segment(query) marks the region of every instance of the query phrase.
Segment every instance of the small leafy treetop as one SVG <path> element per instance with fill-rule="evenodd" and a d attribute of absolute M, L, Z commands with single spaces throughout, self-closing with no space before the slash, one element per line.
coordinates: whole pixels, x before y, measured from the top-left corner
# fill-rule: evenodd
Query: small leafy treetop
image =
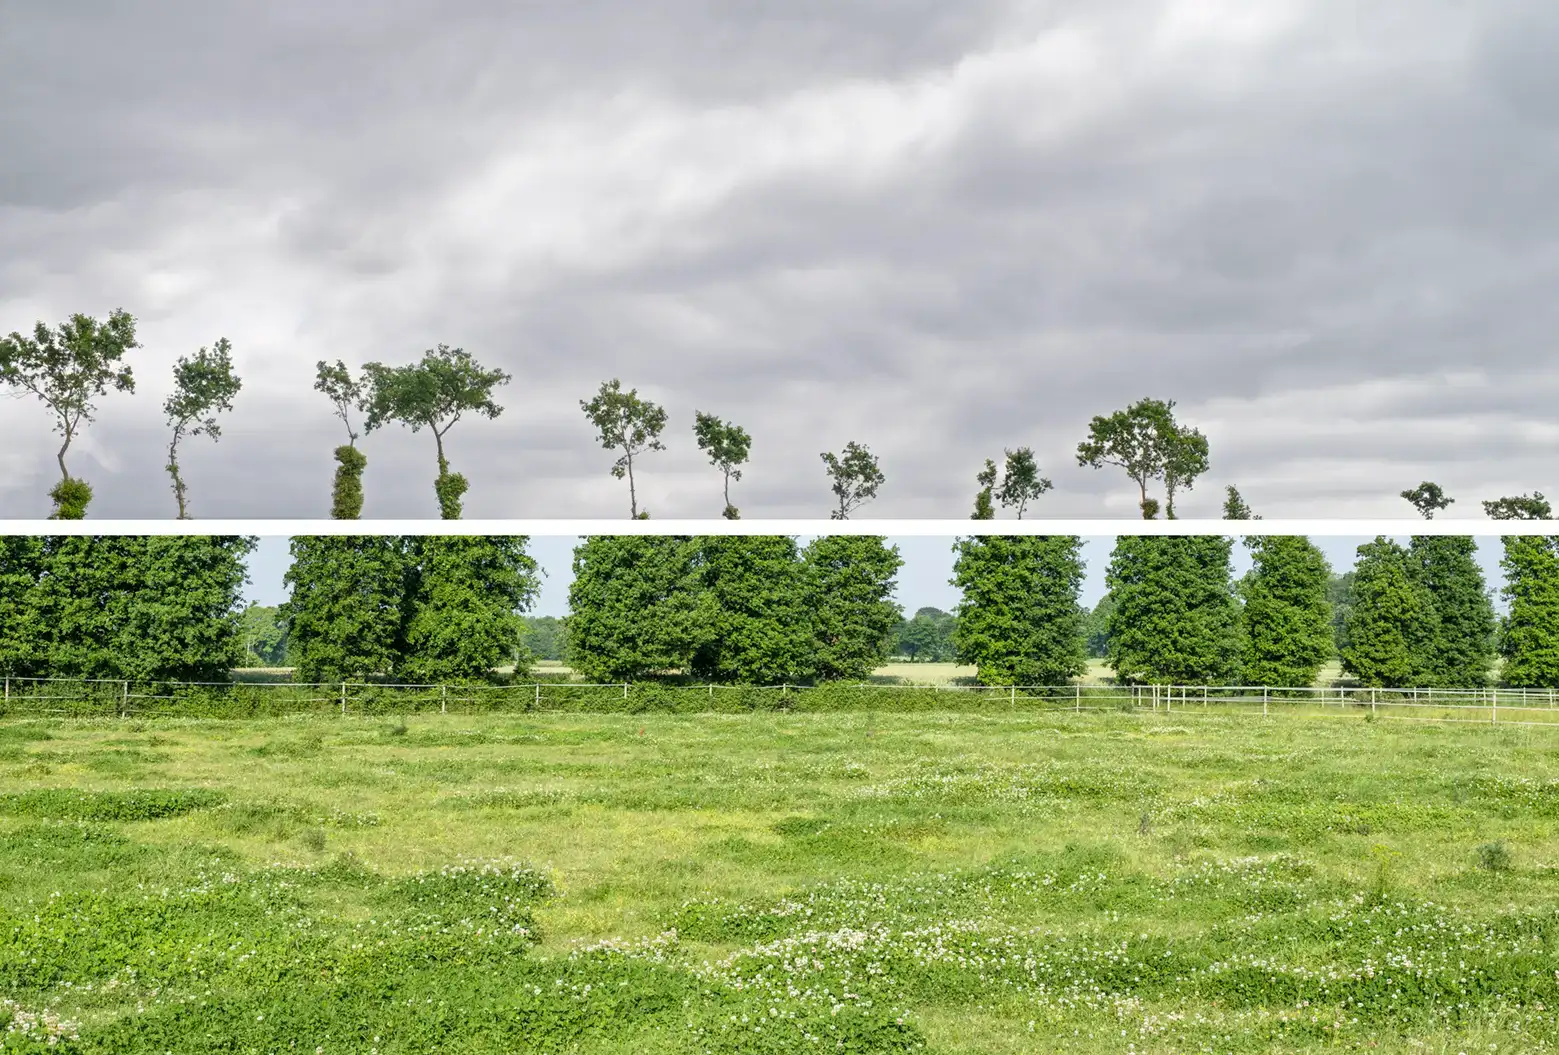
<path fill-rule="evenodd" d="M 712 415 L 696 411 L 695 434 L 699 448 L 709 456 L 711 464 L 722 470 L 725 480 L 725 508 L 722 515 L 727 519 L 739 519 L 739 511 L 730 503 L 729 489 L 730 480 L 741 480 L 741 471 L 738 467 L 747 461 L 750 452 L 751 438 L 741 427 L 724 422 Z"/>
<path fill-rule="evenodd" d="M 1235 486 L 1230 485 L 1226 487 L 1226 497 L 1223 509 L 1223 518 L 1234 520 L 1250 520 L 1263 519 L 1258 515 L 1254 514 Z"/>
<path fill-rule="evenodd" d="M 65 484 L 72 480 L 64 459 L 74 435 L 95 417 L 94 397 L 104 395 L 110 387 L 118 391 L 135 391 L 131 368 L 121 362 L 127 350 L 137 347 L 134 318 L 122 309 L 113 311 L 103 324 L 84 314 L 76 314 L 54 330 L 39 321 L 30 338 L 16 332 L 0 340 L 0 380 L 38 396 L 55 415 L 54 430 L 65 437 L 56 457 Z"/>
<path fill-rule="evenodd" d="M 178 507 L 178 519 L 188 519 L 186 489 L 177 464 L 177 447 L 183 435 L 196 436 L 207 434 L 214 440 L 220 439 L 220 428 L 215 417 L 218 412 L 231 410 L 233 400 L 242 387 L 241 379 L 233 372 L 230 341 L 223 337 L 209 350 L 203 347 L 192 357 L 180 356 L 174 368 L 175 390 L 165 401 L 164 408 L 172 432 L 167 469 L 170 474 Z"/>
<path fill-rule="evenodd" d="M 1166 497 L 1166 519 L 1176 519 L 1174 504 L 1176 492 L 1182 487 L 1191 491 L 1195 478 L 1207 472 L 1209 448 L 1207 438 L 1198 430 L 1180 428 L 1171 418 L 1167 435 L 1167 455 L 1165 460 L 1164 473 Z"/>
<path fill-rule="evenodd" d="M 327 396 L 335 406 L 336 415 L 341 418 L 348 432 L 350 445 L 354 446 L 358 434 L 353 427 L 350 414 L 353 409 L 364 410 L 365 406 L 363 384 L 354 378 L 344 362 L 338 359 L 333 365 L 321 360 L 317 362 L 317 377 L 314 388 Z"/>
<path fill-rule="evenodd" d="M 596 396 L 590 401 L 581 400 L 580 405 L 587 417 L 598 430 L 598 439 L 604 449 L 624 451 L 611 470 L 614 477 L 620 480 L 627 476 L 630 486 L 630 516 L 635 519 L 643 519 L 637 506 L 633 464 L 634 455 L 649 451 L 665 451 L 659 437 L 667 422 L 667 413 L 661 406 L 638 397 L 636 388 L 622 393 L 619 378 L 607 382 L 603 382 Z"/>
<path fill-rule="evenodd" d="M 415 433 L 425 426 L 433 433 L 437 450 L 439 474 L 434 484 L 443 519 L 459 519 L 460 497 L 467 487 L 463 474 L 450 474 L 442 439 L 467 411 L 494 420 L 504 409 L 491 397 L 494 388 L 511 380 L 511 375 L 501 370 L 484 370 L 468 352 L 442 344 L 425 352 L 421 362 L 404 367 L 388 367 L 373 361 L 363 367 L 367 387 L 365 432 L 371 432 L 392 419 L 408 426 Z"/>
<path fill-rule="evenodd" d="M 1017 507 L 1017 519 L 1021 519 L 1027 504 L 1052 488 L 1052 482 L 1047 478 L 1041 477 L 1031 448 L 1024 447 L 1014 451 L 1005 451 L 1006 458 L 1003 482 L 996 496 L 1003 507 Z"/>
<path fill-rule="evenodd" d="M 1125 409 L 1106 416 L 1095 415 L 1089 426 L 1089 439 L 1078 445 L 1077 453 L 1078 465 L 1098 468 L 1108 464 L 1124 468 L 1132 480 L 1138 484 L 1144 519 L 1154 519 L 1159 504 L 1148 498 L 1146 489 L 1149 481 L 1164 476 L 1172 458 L 1179 457 L 1182 462 L 1176 466 L 1177 485 L 1185 480 L 1187 471 L 1192 467 L 1185 452 L 1180 451 L 1180 439 L 1172 417 L 1173 401 L 1143 399 Z"/>
<path fill-rule="evenodd" d="M 992 502 L 992 497 L 997 475 L 997 468 L 993 460 L 987 458 L 984 469 L 977 476 L 977 481 L 982 487 L 977 493 L 974 510 L 970 517 L 975 520 L 989 520 L 995 518 Z"/>
<path fill-rule="evenodd" d="M 1486 516 L 1492 519 L 1532 519 L 1537 520 L 1552 519 L 1552 508 L 1541 492 L 1535 492 L 1530 496 L 1525 495 L 1504 497 L 1491 501 L 1483 501 L 1482 505 Z"/>
<path fill-rule="evenodd" d="M 865 446 L 852 441 L 846 444 L 841 457 L 827 451 L 820 455 L 832 480 L 832 489 L 839 505 L 830 513 L 830 519 L 844 520 L 849 518 L 849 514 L 865 502 L 875 498 L 878 487 L 886 480 L 876 460 Z"/>
<path fill-rule="evenodd" d="M 1435 512 L 1446 508 L 1455 501 L 1445 496 L 1439 485 L 1425 480 L 1415 488 L 1401 492 L 1401 496 L 1412 504 L 1424 519 L 1428 520 L 1433 518 Z"/>

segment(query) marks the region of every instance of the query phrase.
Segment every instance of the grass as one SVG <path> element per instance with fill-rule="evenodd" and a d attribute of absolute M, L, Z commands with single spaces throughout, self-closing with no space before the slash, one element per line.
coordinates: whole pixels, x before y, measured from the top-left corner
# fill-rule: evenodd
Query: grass
<path fill-rule="evenodd" d="M 1554 730 L 1142 714 L 783 714 L 422 716 L 380 719 L 304 717 L 245 722 L 0 721 L 0 1051 L 645 1052 L 1421 1052 L 1554 1051 L 1559 1040 L 1559 761 Z"/>

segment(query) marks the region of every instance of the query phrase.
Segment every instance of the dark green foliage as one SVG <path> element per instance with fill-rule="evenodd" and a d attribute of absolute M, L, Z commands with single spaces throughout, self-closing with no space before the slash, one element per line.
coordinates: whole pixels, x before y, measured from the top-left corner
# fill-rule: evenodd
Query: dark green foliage
<path fill-rule="evenodd" d="M 295 536 L 291 541 L 292 562 L 283 580 L 291 589 L 289 600 L 281 606 L 281 616 L 287 623 L 296 679 L 305 682 L 356 680 L 392 672 L 399 661 L 407 559 L 403 539 L 383 536 Z"/>
<path fill-rule="evenodd" d="M 996 496 L 1003 507 L 1016 507 L 1017 519 L 1021 520 L 1027 504 L 1051 489 L 1053 485 L 1049 479 L 1040 476 L 1032 448 L 1024 447 L 1014 451 L 1005 451 L 1005 463 L 1003 481 Z"/>
<path fill-rule="evenodd" d="M 215 416 L 218 412 L 232 410 L 232 401 L 241 389 L 242 382 L 233 371 L 230 342 L 224 338 L 218 340 L 212 350 L 201 347 L 193 358 L 180 356 L 174 368 L 175 389 L 165 401 L 164 408 L 172 432 L 166 469 L 170 473 L 178 508 L 178 519 L 189 519 L 185 483 L 180 473 L 177 458 L 178 444 L 184 435 L 198 436 L 204 433 L 217 440 L 221 433 Z"/>
<path fill-rule="evenodd" d="M 1073 536 L 986 536 L 956 540 L 953 583 L 963 590 L 952 640 L 958 660 L 977 665 L 979 682 L 990 685 L 1045 685 L 1063 683 L 1088 669 L 1083 649 L 1082 613 L 1077 602 L 1084 569 L 1080 554 L 1081 540 Z"/>
<path fill-rule="evenodd" d="M 49 495 L 54 503 L 54 509 L 49 518 L 57 520 L 75 520 L 84 519 L 86 510 L 93 496 L 93 489 L 84 479 L 68 478 L 60 481 L 50 490 Z"/>
<path fill-rule="evenodd" d="M 1496 618 L 1476 556 L 1476 540 L 1466 536 L 1413 536 L 1408 556 L 1410 568 L 1420 584 L 1427 589 L 1435 612 L 1435 637 L 1428 651 L 1420 685 L 1467 688 L 1482 687 L 1488 683 L 1490 666 L 1494 658 Z"/>
<path fill-rule="evenodd" d="M 812 675 L 812 598 L 793 536 L 713 536 L 698 538 L 698 646 L 692 657 L 691 673 L 702 680 L 719 683 L 781 684 Z"/>
<path fill-rule="evenodd" d="M 563 621 L 553 616 L 521 616 L 522 647 L 537 660 L 560 661 L 564 659 L 565 641 Z"/>
<path fill-rule="evenodd" d="M 956 616 L 933 607 L 921 607 L 911 619 L 902 621 L 897 628 L 894 650 L 896 654 L 920 662 L 953 662 L 955 658 L 952 636 L 957 623 Z"/>
<path fill-rule="evenodd" d="M 594 536 L 583 540 L 573 551 L 573 579 L 569 589 L 569 614 L 565 620 L 568 662 L 574 670 L 591 681 L 627 680 L 670 669 L 685 669 L 698 642 L 698 612 L 697 545 L 687 536 Z"/>
<path fill-rule="evenodd" d="M 711 464 L 723 471 L 725 507 L 722 515 L 727 519 L 739 519 L 739 512 L 730 502 L 729 485 L 732 480 L 741 481 L 741 471 L 739 466 L 746 462 L 750 453 L 751 439 L 745 430 L 733 424 L 724 422 L 712 415 L 695 412 L 695 434 L 699 448 L 709 456 Z"/>
<path fill-rule="evenodd" d="M 992 497 L 997 475 L 995 462 L 987 458 L 984 469 L 977 476 L 977 481 L 982 487 L 977 493 L 973 514 L 970 519 L 979 520 L 995 519 Z"/>
<path fill-rule="evenodd" d="M 0 795 L 0 815 L 25 816 L 58 820 L 131 822 L 164 819 L 220 805 L 228 799 L 224 793 L 200 788 L 176 789 L 139 788 L 120 791 L 90 791 L 62 788 L 50 788 Z"/>
<path fill-rule="evenodd" d="M 34 536 L 0 536 L 0 674 L 14 676 L 38 676 L 44 673 L 43 627 L 31 596 L 45 568 L 45 539 Z"/>
<path fill-rule="evenodd" d="M 639 520 L 633 464 L 634 456 L 649 451 L 665 451 L 659 437 L 667 421 L 666 411 L 660 406 L 638 397 L 636 388 L 622 393 L 619 378 L 603 382 L 596 396 L 590 401 L 580 400 L 580 407 L 598 431 L 598 439 L 604 449 L 624 451 L 610 470 L 615 478 L 622 479 L 626 476 L 630 485 L 630 517 Z M 722 432 L 720 439 L 734 443 L 734 439 Z"/>
<path fill-rule="evenodd" d="M 819 454 L 825 464 L 838 505 L 830 514 L 830 519 L 843 520 L 860 505 L 876 497 L 878 487 L 886 480 L 877 460 L 864 445 L 849 441 L 840 456 L 827 451 Z"/>
<path fill-rule="evenodd" d="M 1223 509 L 1223 519 L 1246 520 L 1261 519 L 1259 515 L 1254 514 L 1235 486 L 1230 485 L 1226 487 L 1226 497 Z"/>
<path fill-rule="evenodd" d="M 1166 519 L 1176 519 L 1174 502 L 1178 490 L 1182 487 L 1187 490 L 1192 489 L 1195 479 L 1209 469 L 1209 445 L 1205 437 L 1199 430 L 1184 428 L 1172 423 L 1172 428 L 1167 432 L 1168 442 L 1164 473 L 1166 497 Z"/>
<path fill-rule="evenodd" d="M 1353 607 L 1353 587 L 1355 572 L 1351 569 L 1339 575 L 1334 573 L 1329 576 L 1327 587 L 1327 599 L 1331 609 L 1331 623 L 1336 657 L 1340 657 L 1348 643 L 1347 622 Z"/>
<path fill-rule="evenodd" d="M 333 483 L 331 517 L 335 519 L 356 519 L 360 517 L 363 504 L 362 474 L 366 465 L 366 457 L 352 445 L 341 445 L 334 450 L 335 458 L 338 463 Z"/>
<path fill-rule="evenodd" d="M 1541 492 L 1535 492 L 1530 496 L 1525 495 L 1504 497 L 1491 501 L 1483 501 L 1482 505 L 1486 516 L 1492 519 L 1552 519 L 1552 507 Z"/>
<path fill-rule="evenodd" d="M 803 552 L 806 590 L 810 599 L 813 675 L 820 679 L 849 679 L 863 681 L 887 659 L 902 610 L 891 600 L 896 576 L 903 563 L 896 547 L 890 547 L 881 536 L 832 536 L 816 537 Z"/>
<path fill-rule="evenodd" d="M 140 540 L 140 574 L 136 593 L 120 635 L 120 676 L 143 681 L 226 681 L 230 669 L 240 663 L 243 647 L 238 620 L 246 576 L 245 562 L 258 540 L 253 537 L 223 536 L 150 536 Z"/>
<path fill-rule="evenodd" d="M 1155 519 L 1159 508 L 1157 501 L 1148 497 L 1146 487 L 1151 480 L 1162 478 L 1166 484 L 1168 517 L 1174 518 L 1174 494 L 1180 487 L 1190 489 L 1196 477 L 1207 470 L 1207 442 L 1199 431 L 1181 427 L 1173 417 L 1174 402 L 1146 398 L 1109 416 L 1094 416 L 1089 427 L 1089 439 L 1080 444 L 1077 451 L 1078 464 L 1098 468 L 1108 464 L 1124 468 L 1139 488 L 1139 503 L 1144 519 Z"/>
<path fill-rule="evenodd" d="M 1250 684 L 1300 687 L 1312 685 L 1321 668 L 1335 651 L 1327 593 L 1330 572 L 1323 554 L 1307 538 L 1288 536 L 1262 536 L 1247 540 L 1255 563 L 1251 574 L 1243 584 L 1243 619 L 1249 646 L 1242 678 Z"/>
<path fill-rule="evenodd" d="M 92 491 L 83 481 L 73 481 L 64 458 L 74 437 L 96 414 L 94 399 L 110 389 L 134 392 L 132 369 L 121 361 L 128 350 L 140 347 L 136 341 L 134 317 L 118 308 L 102 323 L 79 312 L 54 330 L 38 321 L 31 338 L 15 332 L 0 340 L 0 381 L 33 394 L 48 406 L 55 418 L 52 429 L 64 437 L 56 455 L 62 482 L 50 493 L 57 506 L 51 519 L 82 519 Z"/>
<path fill-rule="evenodd" d="M 1359 546 L 1353 586 L 1353 607 L 1347 621 L 1348 646 L 1342 652 L 1343 669 L 1367 686 L 1399 687 L 1420 685 L 1427 676 L 1436 632 L 1434 605 L 1427 589 L 1411 571 L 1408 552 L 1394 542 L 1379 536 L 1375 541 Z"/>
<path fill-rule="evenodd" d="M 1115 606 L 1107 622 L 1108 656 L 1118 682 L 1231 685 L 1241 675 L 1243 642 L 1239 608 L 1230 581 L 1230 539 L 1212 536 L 1126 536 L 1118 537 L 1106 579 Z"/>
<path fill-rule="evenodd" d="M 511 375 L 501 370 L 485 371 L 468 352 L 442 344 L 425 352 L 420 362 L 402 367 L 388 367 L 375 361 L 364 365 L 366 395 L 362 401 L 367 413 L 364 432 L 371 432 L 389 421 L 399 421 L 415 433 L 426 427 L 433 434 L 436 445 L 438 472 L 434 486 L 443 519 L 459 519 L 459 499 L 467 487 L 464 478 L 450 473 L 443 442 L 446 433 L 468 412 L 494 420 L 504 409 L 491 398 L 494 388 L 511 380 Z"/>
<path fill-rule="evenodd" d="M 522 651 L 518 612 L 532 605 L 539 587 L 536 561 L 526 554 L 526 536 L 420 536 L 407 539 L 406 555 L 409 581 L 406 607 L 410 614 L 405 631 L 405 651 L 397 675 L 421 683 L 450 683 L 491 681 L 494 668 L 517 660 L 516 673 L 524 674 L 530 657 Z"/>
<path fill-rule="evenodd" d="M 1084 620 L 1085 644 L 1085 652 L 1090 658 L 1103 659 L 1108 655 L 1109 631 L 1109 618 L 1114 609 L 1114 598 L 1107 591 Z"/>
<path fill-rule="evenodd" d="M 1559 688 L 1559 536 L 1506 536 L 1501 539 L 1505 550 L 1501 565 L 1505 573 L 1503 595 L 1509 606 L 1500 634 L 1500 651 L 1504 658 L 1501 681 L 1512 686 L 1539 688 Z"/>
<path fill-rule="evenodd" d="M 1435 513 L 1448 507 L 1455 500 L 1445 496 L 1439 485 L 1425 480 L 1415 488 L 1401 492 L 1401 497 L 1409 501 L 1425 520 L 1432 519 Z"/>

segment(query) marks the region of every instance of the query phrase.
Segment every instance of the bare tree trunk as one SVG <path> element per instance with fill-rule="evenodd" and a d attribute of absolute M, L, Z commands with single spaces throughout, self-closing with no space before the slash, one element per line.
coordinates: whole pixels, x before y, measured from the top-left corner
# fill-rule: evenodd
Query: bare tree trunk
<path fill-rule="evenodd" d="M 169 462 L 166 467 L 172 478 L 174 491 L 178 507 L 177 519 L 188 519 L 186 504 L 186 491 L 184 483 L 179 473 L 176 457 L 176 449 L 179 438 L 177 429 L 170 443 L 169 452 Z"/>
<path fill-rule="evenodd" d="M 631 517 L 637 519 L 636 493 L 631 452 L 625 444 L 625 455 L 627 466 L 627 472 L 630 485 L 630 495 Z"/>

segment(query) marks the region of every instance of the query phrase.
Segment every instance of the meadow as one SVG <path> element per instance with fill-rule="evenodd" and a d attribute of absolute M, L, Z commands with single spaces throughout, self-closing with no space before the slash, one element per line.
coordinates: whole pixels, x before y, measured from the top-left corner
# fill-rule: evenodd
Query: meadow
<path fill-rule="evenodd" d="M 0 1051 L 163 1052 L 980 1052 L 1533 1052 L 1559 1049 L 1559 730 L 1129 712 L 1011 713 L 572 714 L 127 721 L 0 720 Z"/>

